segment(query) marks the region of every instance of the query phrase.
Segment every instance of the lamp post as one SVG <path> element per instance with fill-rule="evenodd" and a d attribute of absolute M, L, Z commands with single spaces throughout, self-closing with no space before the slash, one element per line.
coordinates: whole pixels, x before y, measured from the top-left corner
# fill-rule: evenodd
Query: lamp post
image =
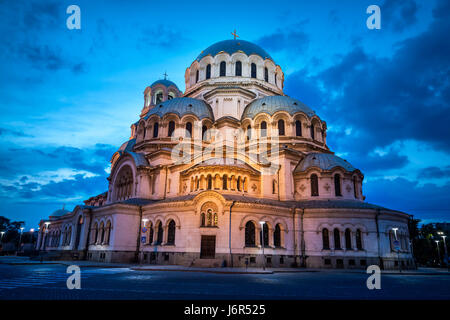
<path fill-rule="evenodd" d="M 264 235 L 263 231 L 264 229 L 265 221 L 260 221 L 261 229 L 261 243 L 262 247 L 263 263 L 263 270 L 265 270 L 265 262 L 264 245 L 265 247 L 264 241 L 265 243 L 264 239 Z"/>
<path fill-rule="evenodd" d="M 25 227 L 21 227 L 20 229 L 20 233 L 18 247 L 16 251 L 16 256 L 17 256 L 19 251 L 21 247 L 21 241 L 24 228 Z"/>
<path fill-rule="evenodd" d="M 446 235 L 442 235 L 443 240 L 444 244 L 444 248 L 445 256 L 444 254 L 445 259 L 445 263 L 448 267 L 448 254 L 446 242 L 446 237 L 447 237 Z"/>
<path fill-rule="evenodd" d="M 439 240 L 435 240 L 437 246 L 438 258 L 439 265 L 441 264 L 440 251 L 439 244 Z"/>
<path fill-rule="evenodd" d="M 43 251 L 47 250 L 46 249 L 46 247 L 48 232 L 48 227 L 50 223 L 51 222 L 45 222 L 44 225 L 45 223 L 45 228 L 44 233 L 45 231 L 44 238 L 44 246 Z"/>
<path fill-rule="evenodd" d="M 141 231 L 140 244 L 141 252 L 140 256 L 141 254 L 141 260 L 140 258 L 141 264 L 143 260 L 142 243 L 142 236 L 143 230 L 139 230 Z M 144 218 L 142 219 L 143 225 L 143 229 L 146 228 L 146 225 L 149 220 L 150 219 Z"/>
<path fill-rule="evenodd" d="M 395 248 L 397 252 L 397 260 L 399 272 L 401 272 L 400 261 L 399 254 L 400 248 L 398 242 L 397 234 L 398 228 L 396 227 L 391 229 L 394 231 L 395 238 L 395 242 L 397 243 L 395 246 Z"/>
<path fill-rule="evenodd" d="M 33 237 L 35 229 L 33 228 L 32 227 L 29 231 L 29 232 L 31 236 L 31 242 L 34 248 L 34 237 Z"/>
<path fill-rule="evenodd" d="M 3 237 L 5 233 L 6 232 L 2 231 L 0 233 L 1 235 L 0 242 L 2 242 Z"/>

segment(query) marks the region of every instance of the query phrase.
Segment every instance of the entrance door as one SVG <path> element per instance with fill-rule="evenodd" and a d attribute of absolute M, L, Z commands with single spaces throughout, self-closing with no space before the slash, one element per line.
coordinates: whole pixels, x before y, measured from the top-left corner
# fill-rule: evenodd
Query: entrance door
<path fill-rule="evenodd" d="M 203 259 L 213 259 L 215 256 L 215 248 L 216 236 L 201 236 L 201 245 L 200 258 Z"/>

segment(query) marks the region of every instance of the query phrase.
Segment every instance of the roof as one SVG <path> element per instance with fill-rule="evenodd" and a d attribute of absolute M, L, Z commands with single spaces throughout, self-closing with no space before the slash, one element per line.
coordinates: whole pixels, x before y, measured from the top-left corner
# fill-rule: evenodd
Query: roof
<path fill-rule="evenodd" d="M 159 80 L 158 80 L 152 83 L 151 86 L 152 87 L 158 84 L 161 84 L 167 87 L 171 86 L 175 86 L 178 89 L 177 85 L 173 82 L 169 80 L 165 79 L 161 79 Z"/>
<path fill-rule="evenodd" d="M 298 112 L 302 112 L 306 114 L 309 118 L 316 114 L 312 109 L 303 103 L 293 98 L 286 96 L 276 95 L 274 96 L 268 96 L 254 100 L 246 106 L 242 115 L 241 119 L 250 118 L 254 118 L 258 114 L 262 113 L 266 113 L 272 115 L 278 111 L 285 111 L 292 115 Z"/>
<path fill-rule="evenodd" d="M 177 114 L 180 118 L 187 114 L 191 114 L 196 116 L 200 119 L 208 118 L 214 121 L 214 116 L 213 112 L 211 108 L 207 103 L 202 100 L 186 97 L 181 97 L 168 100 L 163 102 L 150 109 L 144 119 L 148 119 L 150 116 L 155 114 L 162 118 L 164 114 L 172 113 Z"/>
<path fill-rule="evenodd" d="M 249 56 L 253 54 L 259 55 L 262 59 L 269 59 L 274 61 L 270 55 L 263 49 L 259 46 L 249 41 L 241 40 L 235 39 L 237 40 L 226 40 L 218 42 L 210 46 L 201 52 L 199 56 L 195 60 L 199 61 L 206 56 L 210 55 L 213 57 L 220 53 L 224 52 L 231 55 L 236 52 L 242 52 Z"/>
<path fill-rule="evenodd" d="M 381 206 L 361 201 L 355 200 L 332 199 L 292 201 L 279 201 L 271 199 L 247 197 L 247 196 L 228 194 L 221 194 L 227 201 L 234 201 L 244 203 L 250 203 L 268 205 L 289 208 L 314 209 L 326 209 L 330 208 L 345 209 L 362 209 L 381 210 L 402 213 L 401 211 L 389 209 Z M 188 201 L 194 199 L 198 194 L 190 194 L 188 195 L 179 196 L 160 200 L 156 200 L 137 198 L 130 199 L 120 202 L 121 203 L 139 206 L 140 205 L 147 205 L 155 203 L 164 203 L 171 202 Z M 112 203 L 108 205 L 113 205 L 116 203 Z"/>
<path fill-rule="evenodd" d="M 347 171 L 352 172 L 356 170 L 350 163 L 343 159 L 333 154 L 327 153 L 308 153 L 305 158 L 301 160 L 294 170 L 294 173 L 299 172 L 303 172 L 312 167 L 317 167 L 323 170 L 327 170 L 327 171 L 331 170 L 336 167 L 340 167 Z"/>
<path fill-rule="evenodd" d="M 217 166 L 224 166 L 231 167 L 240 168 L 252 171 L 252 172 L 259 173 L 258 171 L 243 161 L 239 159 L 233 158 L 211 158 L 201 162 L 186 170 L 184 171 L 188 171 L 194 168 L 200 167 Z"/>
<path fill-rule="evenodd" d="M 59 217 L 64 215 L 71 212 L 68 210 L 63 209 L 59 209 L 55 211 L 49 216 L 52 217 Z"/>

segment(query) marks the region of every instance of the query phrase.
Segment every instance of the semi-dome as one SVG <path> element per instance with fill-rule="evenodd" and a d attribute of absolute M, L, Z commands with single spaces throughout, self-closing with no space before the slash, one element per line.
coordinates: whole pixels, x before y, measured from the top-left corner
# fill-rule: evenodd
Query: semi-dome
<path fill-rule="evenodd" d="M 303 172 L 312 167 L 316 167 L 327 171 L 331 170 L 336 167 L 340 167 L 349 172 L 352 172 L 356 170 L 350 163 L 343 159 L 333 154 L 327 153 L 308 153 L 304 159 L 300 161 L 296 168 L 295 167 L 294 173 L 299 172 Z"/>
<path fill-rule="evenodd" d="M 159 84 L 163 85 L 167 87 L 173 86 L 177 88 L 178 89 L 177 85 L 173 82 L 169 80 L 165 79 L 161 79 L 159 80 L 158 80 L 152 83 L 150 87 L 152 87 Z"/>
<path fill-rule="evenodd" d="M 251 42 L 243 40 L 225 40 L 216 43 L 203 50 L 196 60 L 199 61 L 204 57 L 210 55 L 213 57 L 220 53 L 224 52 L 231 55 L 236 52 L 242 52 L 249 56 L 253 54 L 259 55 L 262 59 L 269 59 L 274 61 L 270 55 L 263 49 L 259 46 Z"/>
<path fill-rule="evenodd" d="M 165 101 L 155 106 L 154 108 L 150 109 L 145 117 L 147 120 L 151 115 L 155 114 L 162 118 L 165 114 L 172 113 L 177 114 L 180 118 L 185 115 L 189 114 L 197 116 L 200 120 L 206 118 L 208 118 L 214 121 L 214 117 L 213 112 L 210 106 L 202 100 L 186 97 L 181 97 Z"/>
<path fill-rule="evenodd" d="M 303 103 L 293 98 L 286 96 L 277 95 L 275 96 L 267 96 L 253 101 L 246 106 L 242 115 L 241 119 L 250 118 L 254 118 L 257 114 L 262 113 L 266 113 L 272 116 L 272 115 L 278 111 L 285 111 L 292 115 L 298 112 L 302 112 L 306 114 L 309 118 L 316 114 L 313 110 Z"/>

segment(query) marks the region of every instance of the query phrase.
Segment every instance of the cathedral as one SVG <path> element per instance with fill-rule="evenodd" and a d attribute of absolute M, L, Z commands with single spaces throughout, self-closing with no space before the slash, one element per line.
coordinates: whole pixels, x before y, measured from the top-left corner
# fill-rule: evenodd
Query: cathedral
<path fill-rule="evenodd" d="M 408 229 L 410 215 L 365 202 L 362 172 L 344 159 L 337 156 L 327 147 L 327 123 L 311 108 L 295 98 L 283 94 L 284 74 L 282 69 L 264 49 L 253 43 L 235 38 L 218 42 L 201 51 L 185 72 L 185 92 L 166 78 L 154 82 L 144 90 L 143 109 L 132 125 L 130 136 L 111 157 L 111 170 L 106 191 L 88 199 L 71 211 L 58 210 L 40 222 L 37 250 L 49 252 L 61 259 L 80 259 L 105 262 L 130 262 L 146 264 L 168 264 L 203 267 L 365 268 L 369 265 L 378 265 L 383 269 L 414 268 Z"/>

